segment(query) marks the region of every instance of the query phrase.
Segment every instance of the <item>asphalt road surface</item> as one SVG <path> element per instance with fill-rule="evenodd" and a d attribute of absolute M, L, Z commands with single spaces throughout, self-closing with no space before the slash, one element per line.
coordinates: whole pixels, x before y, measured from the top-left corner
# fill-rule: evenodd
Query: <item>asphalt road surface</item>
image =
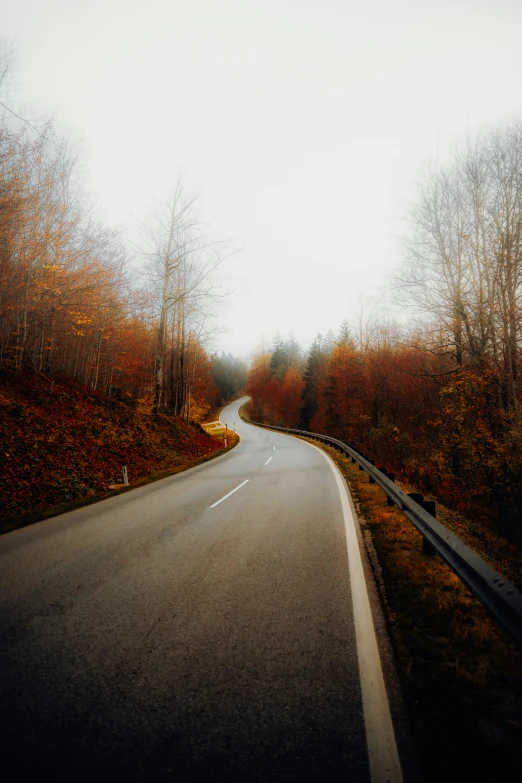
<path fill-rule="evenodd" d="M 48 774 L 53 781 L 271 781 L 401 781 L 401 773 L 357 544 L 344 484 L 326 455 L 306 442 L 241 423 L 235 402 L 220 417 L 239 432 L 242 443 L 227 455 L 176 476 L 0 537 L 0 723 L 2 780 L 34 780 Z"/>

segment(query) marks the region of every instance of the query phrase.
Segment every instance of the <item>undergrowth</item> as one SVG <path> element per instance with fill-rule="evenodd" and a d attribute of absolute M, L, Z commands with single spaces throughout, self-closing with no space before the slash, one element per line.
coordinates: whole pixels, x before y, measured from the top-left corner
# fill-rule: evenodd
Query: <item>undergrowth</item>
<path fill-rule="evenodd" d="M 160 472 L 170 472 L 221 449 L 224 441 L 208 434 L 197 424 L 187 423 L 178 418 L 163 416 L 155 417 L 132 408 L 127 402 L 115 399 L 106 400 L 101 394 L 68 380 L 54 380 L 52 384 L 31 374 L 15 375 L 4 372 L 0 380 L 0 520 L 38 512 L 57 506 L 96 496 L 122 481 L 121 467 L 126 464 L 131 485 Z"/>

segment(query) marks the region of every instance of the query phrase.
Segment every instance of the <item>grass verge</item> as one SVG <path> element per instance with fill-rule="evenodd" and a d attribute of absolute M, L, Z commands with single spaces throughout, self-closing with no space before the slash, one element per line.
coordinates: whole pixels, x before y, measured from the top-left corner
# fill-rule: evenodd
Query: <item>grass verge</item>
<path fill-rule="evenodd" d="M 422 537 L 397 508 L 387 506 L 385 493 L 376 485 L 369 483 L 367 474 L 333 449 L 313 441 L 333 458 L 346 478 L 358 510 L 364 538 L 369 548 L 376 552 L 378 562 L 370 556 L 381 591 L 386 619 L 406 702 L 410 713 L 413 736 L 426 781 L 452 783 L 466 779 L 476 781 L 520 781 L 522 764 L 522 653 L 494 623 L 486 611 L 440 558 L 426 556 L 422 550 Z M 442 508 L 439 517 L 446 525 Z"/>

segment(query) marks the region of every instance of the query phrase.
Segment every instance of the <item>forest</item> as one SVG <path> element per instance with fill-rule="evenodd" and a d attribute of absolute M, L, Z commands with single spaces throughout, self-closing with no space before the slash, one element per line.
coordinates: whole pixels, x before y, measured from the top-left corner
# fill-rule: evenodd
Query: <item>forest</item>
<path fill-rule="evenodd" d="M 158 199 L 149 220 L 141 227 L 142 243 L 138 251 L 131 252 L 122 234 L 103 225 L 82 185 L 77 149 L 55 131 L 52 122 L 39 129 L 17 117 L 4 105 L 0 120 L 0 368 L 5 374 L 30 372 L 51 383 L 54 377 L 66 378 L 99 392 L 107 399 L 116 396 L 144 412 L 167 413 L 198 422 L 242 385 L 245 369 L 233 356 L 209 356 L 216 316 L 225 294 L 216 281 L 215 272 L 230 251 L 225 244 L 208 236 L 194 198 L 186 195 L 181 177 L 164 200 Z M 5 51 L 0 59 L 0 93 L 10 74 L 10 60 Z"/>
<path fill-rule="evenodd" d="M 9 110 L 3 89 L 10 76 L 9 50 L 0 47 L 0 305 L 0 519 L 15 518 L 102 494 L 122 482 L 122 466 L 126 464 L 131 483 L 181 469 L 222 449 L 223 442 L 206 434 L 198 424 L 211 416 L 244 386 L 246 366 L 231 354 L 211 354 L 217 319 L 226 294 L 215 275 L 230 248 L 208 235 L 195 198 L 188 195 L 180 176 L 165 199 L 156 199 L 149 219 L 140 227 L 141 245 L 133 249 L 123 234 L 104 225 L 83 185 L 78 149 L 56 131 L 51 121 L 38 127 Z"/>
<path fill-rule="evenodd" d="M 504 535 L 521 541 L 522 532 L 522 424 L 520 407 L 522 242 L 522 123 L 514 121 L 499 128 L 488 129 L 453 153 L 448 163 L 434 167 L 421 185 L 411 216 L 411 228 L 404 250 L 404 263 L 394 282 L 396 301 L 409 317 L 395 320 L 375 310 L 361 314 L 356 323 L 345 323 L 338 335 L 318 336 L 305 356 L 293 339 L 277 337 L 270 352 L 258 352 L 248 376 L 246 389 L 252 398 L 252 419 L 329 434 L 369 453 L 372 457 L 457 510 L 495 521 Z"/>

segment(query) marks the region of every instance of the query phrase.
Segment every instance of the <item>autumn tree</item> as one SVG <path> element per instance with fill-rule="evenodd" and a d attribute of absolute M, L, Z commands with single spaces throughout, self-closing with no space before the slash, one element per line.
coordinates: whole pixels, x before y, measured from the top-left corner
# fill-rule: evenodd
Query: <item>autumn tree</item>
<path fill-rule="evenodd" d="M 299 368 L 290 366 L 286 372 L 280 384 L 280 391 L 278 397 L 278 409 L 277 413 L 283 426 L 294 428 L 298 428 L 302 402 L 302 394 L 304 387 L 304 383 L 302 375 Z"/>
<path fill-rule="evenodd" d="M 193 421 L 200 422 L 206 418 L 217 399 L 219 391 L 214 381 L 212 363 L 203 346 L 196 339 L 189 342 L 187 351 L 189 376 L 187 387 L 185 418 Z"/>
<path fill-rule="evenodd" d="M 447 357 L 451 365 L 434 382 L 441 383 L 445 411 L 454 410 L 454 437 L 445 440 L 446 467 L 456 479 L 478 485 L 502 486 L 508 515 L 518 514 L 520 476 L 512 467 L 518 463 L 518 446 L 508 464 L 499 457 L 517 443 L 522 430 L 519 405 L 521 324 L 519 306 L 522 278 L 522 122 L 515 120 L 502 127 L 485 131 L 454 155 L 449 164 L 432 172 L 424 184 L 413 212 L 413 228 L 400 281 L 402 295 L 424 318 L 423 346 L 434 355 Z M 481 389 L 482 411 L 474 414 L 481 423 L 482 441 L 493 443 L 488 469 L 485 464 L 473 472 L 468 468 L 471 432 L 462 424 L 466 403 L 459 394 L 462 411 L 447 405 L 457 389 Z"/>
<path fill-rule="evenodd" d="M 215 277 L 216 270 L 230 253 L 225 244 L 208 236 L 196 210 L 197 197 L 188 198 L 185 194 L 182 179 L 178 179 L 171 194 L 144 228 L 144 241 L 143 254 L 148 263 L 153 305 L 152 318 L 157 324 L 153 413 L 170 409 L 175 415 L 186 415 L 189 383 L 191 376 L 189 346 L 201 341 L 206 321 L 216 302 L 223 295 Z"/>
<path fill-rule="evenodd" d="M 33 124 L 7 106 L 4 86 L 9 82 L 10 57 L 0 42 L 0 366 L 16 373 L 29 370 L 49 379 L 54 375 L 66 376 L 110 396 L 116 393 L 147 412 L 163 410 L 186 418 L 201 417 L 217 397 L 205 347 L 214 333 L 212 317 L 222 293 L 213 274 L 226 255 L 224 244 L 208 237 L 195 211 L 195 199 L 186 199 L 179 180 L 170 198 L 147 227 L 144 253 L 149 262 L 148 286 L 130 265 L 131 257 L 120 233 L 108 229 L 97 217 L 79 179 L 75 148 L 55 132 L 52 123 Z"/>
<path fill-rule="evenodd" d="M 333 349 L 328 359 L 321 382 L 318 409 L 311 422 L 312 431 L 324 432 L 349 442 L 360 442 L 369 416 L 365 405 L 366 369 L 363 356 L 358 353 L 353 345 L 341 339 Z"/>
<path fill-rule="evenodd" d="M 132 296 L 126 268 L 126 254 L 119 236 L 103 227 L 94 219 L 77 183 L 74 154 L 47 128 L 47 136 L 30 139 L 24 130 L 8 131 L 4 125 L 0 130 L 0 200 L 2 205 L 0 223 L 0 360 L 16 372 L 27 365 L 44 374 L 63 373 L 95 388 L 110 389 L 115 368 L 121 355 L 119 340 L 120 330 L 132 313 Z"/>
<path fill-rule="evenodd" d="M 264 351 L 256 353 L 248 374 L 245 385 L 245 392 L 252 398 L 251 405 L 253 419 L 264 420 L 269 411 L 268 410 L 269 400 L 274 396 L 271 392 L 271 382 L 273 378 L 270 367 L 270 354 Z"/>
<path fill-rule="evenodd" d="M 407 246 L 407 258 L 400 279 L 400 289 L 407 302 L 425 317 L 425 330 L 433 348 L 450 352 L 457 367 L 494 370 L 501 397 L 501 404 L 508 411 L 518 408 L 518 378 L 520 334 L 519 300 L 522 270 L 521 234 L 522 218 L 522 124 L 517 120 L 502 128 L 486 131 L 455 156 L 450 164 L 431 173 L 421 189 L 419 199 L 413 211 L 413 232 Z"/>

